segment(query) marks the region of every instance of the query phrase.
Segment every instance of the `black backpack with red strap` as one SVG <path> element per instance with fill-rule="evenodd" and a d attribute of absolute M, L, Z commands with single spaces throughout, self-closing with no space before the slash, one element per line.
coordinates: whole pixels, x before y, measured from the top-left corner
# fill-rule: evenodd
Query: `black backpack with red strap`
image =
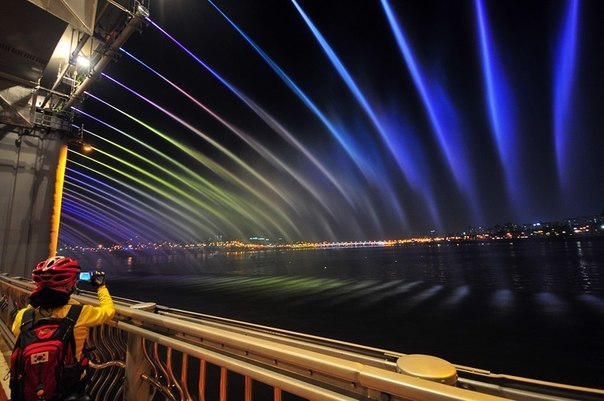
<path fill-rule="evenodd" d="M 58 400 L 72 392 L 79 380 L 83 370 L 82 365 L 77 359 L 73 329 L 82 309 L 82 305 L 71 305 L 66 318 L 44 318 L 35 320 L 34 309 L 27 309 L 23 314 L 20 332 L 11 355 L 10 364 L 10 378 L 11 400 L 16 401 Z"/>

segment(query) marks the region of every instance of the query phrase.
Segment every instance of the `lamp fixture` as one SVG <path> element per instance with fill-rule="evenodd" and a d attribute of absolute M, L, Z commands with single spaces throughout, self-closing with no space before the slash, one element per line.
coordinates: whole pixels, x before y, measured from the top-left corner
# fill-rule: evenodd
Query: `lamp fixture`
<path fill-rule="evenodd" d="M 83 123 L 79 128 L 77 137 L 69 141 L 69 144 L 74 144 L 72 145 L 80 146 L 82 152 L 86 154 L 91 153 L 94 149 L 91 144 L 85 141 L 84 142 L 83 129 Z"/>

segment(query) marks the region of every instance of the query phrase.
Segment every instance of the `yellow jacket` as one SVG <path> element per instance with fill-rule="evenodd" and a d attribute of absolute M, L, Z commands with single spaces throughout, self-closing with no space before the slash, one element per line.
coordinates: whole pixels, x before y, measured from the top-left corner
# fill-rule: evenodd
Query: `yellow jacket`
<path fill-rule="evenodd" d="M 81 313 L 74 328 L 74 335 L 76 346 L 76 353 L 78 360 L 82 357 L 82 352 L 84 343 L 88 335 L 89 327 L 98 326 L 113 318 L 115 311 L 113 301 L 106 286 L 103 285 L 98 288 L 97 293 L 99 301 L 99 306 L 83 305 Z M 80 304 L 76 300 L 70 299 L 67 305 L 53 309 L 51 316 L 44 317 L 63 318 L 67 315 L 71 304 Z M 12 331 L 17 337 L 20 332 L 20 327 L 23 315 L 26 309 L 32 309 L 31 304 L 20 310 L 17 314 L 12 326 Z M 34 316 L 36 320 L 43 317 L 37 310 Z"/>

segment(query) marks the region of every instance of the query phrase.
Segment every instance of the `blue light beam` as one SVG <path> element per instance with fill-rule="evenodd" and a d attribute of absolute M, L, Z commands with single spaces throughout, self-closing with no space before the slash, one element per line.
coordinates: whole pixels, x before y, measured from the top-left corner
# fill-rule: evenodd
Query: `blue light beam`
<path fill-rule="evenodd" d="M 568 193 L 573 174 L 573 170 L 569 155 L 573 154 L 572 143 L 572 112 L 573 98 L 572 94 L 576 64 L 578 19 L 579 9 L 579 0 L 569 0 L 565 23 L 560 36 L 558 52 L 554 64 L 556 66 L 554 88 L 554 123 L 555 147 L 559 185 Z"/>
<path fill-rule="evenodd" d="M 409 43 L 388 1 L 381 0 L 381 4 L 401 53 L 412 78 L 439 144 L 442 153 L 459 190 L 469 200 L 475 219 L 480 219 L 481 213 L 475 184 L 472 178 L 470 158 L 465 149 L 466 144 L 462 136 L 463 130 L 453 103 L 436 79 L 432 80 L 424 75 L 414 56 Z"/>
<path fill-rule="evenodd" d="M 491 132 L 498 151 L 500 165 L 504 173 L 506 184 L 506 190 L 508 198 L 513 204 L 516 210 L 520 210 L 527 199 L 524 188 L 523 178 L 517 134 L 519 130 L 515 123 L 516 119 L 510 87 L 504 71 L 500 64 L 490 33 L 482 0 L 475 0 L 475 4 L 478 33 L 480 40 L 480 45 L 484 83 L 486 87 L 486 97 L 491 128 Z"/>

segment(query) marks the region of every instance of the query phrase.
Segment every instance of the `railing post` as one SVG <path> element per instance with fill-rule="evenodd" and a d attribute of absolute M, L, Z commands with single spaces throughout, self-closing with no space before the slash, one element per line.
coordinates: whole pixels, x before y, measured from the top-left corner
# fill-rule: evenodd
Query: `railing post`
<path fill-rule="evenodd" d="M 151 376 L 151 371 L 152 367 L 146 356 L 143 348 L 145 340 L 143 337 L 136 335 L 132 333 L 128 333 L 126 356 L 125 381 L 124 384 L 124 401 L 147 401 L 149 398 L 151 387 L 148 381 L 142 379 L 143 375 L 147 376 Z M 132 305 L 131 308 L 146 310 L 153 310 L 156 304 L 150 303 L 140 303 L 142 304 Z"/>
<path fill-rule="evenodd" d="M 147 360 L 142 349 L 144 340 L 142 337 L 129 333 L 127 343 L 124 394 L 124 401 L 146 401 L 149 399 L 150 389 L 149 383 L 141 378 L 143 374 L 149 375 L 151 370 L 151 366 Z"/>

